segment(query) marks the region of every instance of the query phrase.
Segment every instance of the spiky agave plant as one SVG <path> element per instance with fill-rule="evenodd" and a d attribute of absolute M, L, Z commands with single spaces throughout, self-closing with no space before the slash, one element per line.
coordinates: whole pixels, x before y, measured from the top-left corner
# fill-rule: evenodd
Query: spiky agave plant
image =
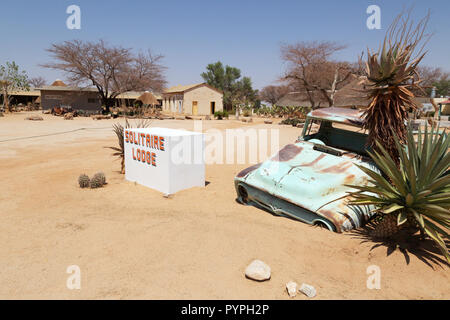
<path fill-rule="evenodd" d="M 117 137 L 118 141 L 118 147 L 105 147 L 116 151 L 112 155 L 121 158 L 121 173 L 125 175 L 124 141 L 124 129 L 131 128 L 145 128 L 150 127 L 151 121 L 144 119 L 139 120 L 136 124 L 133 124 L 128 121 L 128 119 L 125 119 L 125 126 L 119 123 L 113 125 L 113 130 Z"/>
<path fill-rule="evenodd" d="M 413 91 L 421 90 L 419 77 L 416 68 L 424 56 L 423 49 L 425 43 L 424 38 L 429 38 L 424 34 L 429 18 L 429 14 L 414 27 L 414 23 L 410 19 L 410 12 L 405 16 L 402 12 L 394 21 L 388 30 L 381 49 L 375 53 L 371 53 L 368 49 L 368 57 L 365 66 L 368 83 L 365 91 L 370 102 L 363 115 L 364 119 L 364 128 L 368 130 L 368 143 L 371 147 L 376 148 L 376 141 L 382 141 L 385 148 L 398 164 L 398 155 L 394 140 L 393 133 L 397 135 L 400 141 L 404 142 L 406 137 L 406 122 L 408 118 L 408 109 L 417 109 L 418 107 L 414 99 Z M 417 47 L 422 44 L 421 48 Z"/>
<path fill-rule="evenodd" d="M 375 170 L 360 166 L 358 167 L 370 177 L 370 186 L 349 186 L 359 191 L 349 193 L 352 199 L 348 204 L 361 206 L 374 205 L 377 211 L 388 218 L 381 220 L 374 230 L 378 237 L 389 236 L 409 224 L 414 223 L 425 233 L 438 244 L 446 258 L 450 261 L 450 257 L 444 238 L 449 238 L 448 231 L 450 227 L 450 155 L 448 151 L 450 144 L 450 140 L 446 131 L 440 132 L 438 127 L 432 126 L 430 131 L 427 125 L 423 134 L 419 128 L 416 142 L 412 128 L 409 124 L 407 129 L 406 144 L 402 144 L 394 132 L 393 134 L 395 146 L 400 159 L 398 167 L 390 153 L 377 141 L 378 151 L 368 152 L 371 157 L 383 174 Z"/>

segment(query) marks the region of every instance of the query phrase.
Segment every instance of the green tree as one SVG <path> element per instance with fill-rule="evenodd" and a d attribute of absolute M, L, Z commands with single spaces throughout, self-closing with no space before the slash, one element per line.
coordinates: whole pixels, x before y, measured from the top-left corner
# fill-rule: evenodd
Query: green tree
<path fill-rule="evenodd" d="M 206 67 L 207 71 L 202 73 L 201 75 L 205 82 L 214 87 L 223 91 L 224 94 L 223 99 L 224 108 L 227 110 L 231 110 L 236 104 L 251 103 L 255 103 L 257 96 L 257 91 L 253 90 L 251 80 L 249 77 L 241 77 L 241 71 L 237 68 L 226 65 L 225 67 L 219 60 L 217 63 L 210 64 Z"/>
<path fill-rule="evenodd" d="M 441 80 L 434 82 L 433 85 L 436 89 L 436 96 L 438 97 L 443 96 L 445 97 L 449 95 L 450 93 L 450 79 L 441 79 Z"/>
<path fill-rule="evenodd" d="M 14 62 L 6 62 L 6 64 L 0 66 L 0 86 L 3 97 L 3 106 L 5 110 L 12 111 L 9 103 L 10 98 L 9 96 L 9 92 L 19 89 L 25 90 L 29 90 L 28 77 L 25 71 L 20 71 L 18 65 Z"/>

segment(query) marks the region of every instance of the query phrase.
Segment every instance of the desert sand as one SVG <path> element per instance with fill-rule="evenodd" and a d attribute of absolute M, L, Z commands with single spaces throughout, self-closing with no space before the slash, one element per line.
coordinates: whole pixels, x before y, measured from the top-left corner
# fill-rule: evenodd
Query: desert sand
<path fill-rule="evenodd" d="M 237 203 L 233 181 L 234 176 L 249 164 L 223 165 L 208 165 L 206 171 L 207 187 L 181 191 L 168 199 L 156 191 L 126 181 L 119 171 L 121 162 L 111 156 L 112 151 L 103 147 L 116 145 L 116 138 L 111 129 L 112 124 L 124 119 L 94 121 L 89 118 L 76 118 L 72 121 L 43 114 L 44 121 L 24 121 L 30 113 L 14 113 L 0 119 L 0 299 L 289 299 L 284 285 L 291 280 L 312 285 L 317 289 L 317 299 L 450 299 L 450 280 L 449 269 L 439 251 L 428 241 L 418 248 L 415 243 L 407 244 L 404 249 L 364 240 L 357 232 L 338 234 L 288 219 L 274 216 L 264 211 Z M 265 125 L 261 119 L 250 124 L 233 120 L 205 121 L 204 128 L 261 127 L 280 129 L 280 146 L 294 141 L 302 130 L 291 126 Z M 273 278 L 263 283 L 255 282 L 244 278 L 244 269 L 255 258 L 270 264 Z M 77 178 L 82 173 L 93 174 L 102 170 L 106 175 L 108 183 L 103 189 L 79 189 Z M 81 290 L 68 290 L 66 268 L 77 264 L 81 270 Z M 381 290 L 368 290 L 366 269 L 372 265 L 379 266 L 381 271 Z M 193 130 L 193 120 L 157 120 L 152 125 Z M 295 300 L 309 299 L 299 293 Z"/>

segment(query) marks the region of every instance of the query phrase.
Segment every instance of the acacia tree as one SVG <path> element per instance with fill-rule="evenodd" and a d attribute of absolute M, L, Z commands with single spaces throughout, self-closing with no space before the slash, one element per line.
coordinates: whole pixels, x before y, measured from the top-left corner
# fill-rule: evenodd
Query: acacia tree
<path fill-rule="evenodd" d="M 52 45 L 48 50 L 56 61 L 42 66 L 58 70 L 65 72 L 68 80 L 72 83 L 78 85 L 91 85 L 97 88 L 103 105 L 106 107 L 106 112 L 113 105 L 117 96 L 123 93 L 131 91 L 142 91 L 147 90 L 152 91 L 161 92 L 166 83 L 164 74 L 165 68 L 161 63 L 163 55 L 154 55 L 149 51 L 145 54 L 141 53 L 135 54 L 129 49 L 118 46 L 111 46 L 102 40 L 95 42 L 85 42 L 78 40 L 74 40 Z"/>
<path fill-rule="evenodd" d="M 29 79 L 28 83 L 30 87 L 39 88 L 45 86 L 47 82 L 46 81 L 44 78 L 39 76 L 40 77 L 36 77 Z"/>
<path fill-rule="evenodd" d="M 27 73 L 24 71 L 20 71 L 19 66 L 14 62 L 6 62 L 6 64 L 0 66 L 0 87 L 2 92 L 3 98 L 3 106 L 5 110 L 11 111 L 10 102 L 9 92 L 18 89 L 29 90 Z"/>
<path fill-rule="evenodd" d="M 281 80 L 287 82 L 297 90 L 295 91 L 305 92 L 308 99 L 311 104 L 312 108 L 316 108 L 320 105 L 318 97 L 322 96 L 327 101 L 330 107 L 334 105 L 334 97 L 337 90 L 338 90 L 349 82 L 351 74 L 358 71 L 352 63 L 331 60 L 332 56 L 336 53 L 346 48 L 346 45 L 340 45 L 334 42 L 324 41 L 320 42 L 315 41 L 311 42 L 301 42 L 294 44 L 283 45 L 281 48 L 281 54 L 283 61 L 287 63 L 287 69 Z"/>
<path fill-rule="evenodd" d="M 237 68 L 226 65 L 225 68 L 219 60 L 218 62 L 206 66 L 207 71 L 202 73 L 201 75 L 205 82 L 214 87 L 223 91 L 223 102 L 225 110 L 230 110 L 235 106 L 243 101 L 250 103 L 255 103 L 257 98 L 257 91 L 253 90 L 251 80 L 249 77 L 241 77 L 241 71 Z"/>
<path fill-rule="evenodd" d="M 275 105 L 277 101 L 281 99 L 284 96 L 291 91 L 289 86 L 283 85 L 278 86 L 272 85 L 270 85 L 265 87 L 259 91 L 259 96 L 260 100 L 268 102 L 272 105 Z"/>
<path fill-rule="evenodd" d="M 417 73 L 419 74 L 421 81 L 421 87 L 423 87 L 427 96 L 431 95 L 432 86 L 436 88 L 436 96 L 447 96 L 450 92 L 450 73 L 445 71 L 441 67 L 419 66 L 417 68 Z M 415 91 L 414 94 L 417 95 L 423 95 L 423 91 Z"/>

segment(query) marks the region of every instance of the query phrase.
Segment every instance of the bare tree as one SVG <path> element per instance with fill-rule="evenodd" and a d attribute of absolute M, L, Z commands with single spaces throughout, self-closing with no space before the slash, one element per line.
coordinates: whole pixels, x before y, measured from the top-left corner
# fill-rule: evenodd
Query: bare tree
<path fill-rule="evenodd" d="M 295 87 L 297 91 L 304 91 L 313 108 L 317 108 L 320 104 L 317 100 L 319 94 L 327 101 L 330 106 L 334 106 L 334 97 L 337 90 L 338 90 L 349 82 L 351 74 L 358 71 L 355 64 L 331 60 L 332 56 L 336 53 L 346 48 L 346 45 L 340 45 L 334 42 L 323 41 L 319 42 L 314 41 L 312 42 L 301 42 L 294 44 L 281 46 L 281 52 L 282 58 L 287 64 L 287 71 L 281 79 Z"/>
<path fill-rule="evenodd" d="M 421 66 L 417 66 L 417 72 L 420 77 L 421 81 L 421 87 L 425 90 L 419 91 L 414 91 L 415 96 L 422 96 L 425 94 L 429 97 L 431 93 L 433 87 L 437 87 L 437 95 L 446 95 L 445 89 L 440 88 L 439 84 L 448 83 L 450 79 L 450 73 L 443 70 L 443 69 L 439 67 Z"/>
<path fill-rule="evenodd" d="M 115 98 L 120 94 L 131 91 L 142 91 L 147 90 L 157 92 L 161 92 L 166 83 L 164 74 L 165 68 L 161 63 L 163 55 L 153 55 L 149 50 L 145 55 L 144 53 L 134 54 L 131 50 L 118 46 L 111 46 L 102 40 L 95 42 L 86 42 L 75 40 L 73 41 L 66 41 L 60 44 L 54 44 L 47 50 L 57 62 L 45 64 L 44 67 L 60 70 L 65 72 L 68 80 L 74 84 L 92 86 L 96 87 L 104 105 L 108 112 L 110 107 L 114 105 Z"/>
<path fill-rule="evenodd" d="M 40 77 L 36 77 L 29 79 L 28 83 L 30 87 L 37 88 L 39 88 L 45 86 L 47 82 L 46 81 L 43 77 L 39 76 Z"/>
<path fill-rule="evenodd" d="M 434 84 L 433 83 L 438 81 L 442 79 L 447 79 L 450 77 L 450 73 L 449 72 L 445 72 L 442 68 L 438 67 L 422 66 L 418 66 L 417 71 L 420 77 L 421 81 L 421 86 L 424 87 L 430 87 Z"/>
<path fill-rule="evenodd" d="M 265 87 L 259 92 L 259 98 L 261 101 L 265 101 L 270 103 L 273 105 L 284 96 L 291 91 L 292 91 L 290 87 L 285 85 L 276 86 L 274 85 L 270 85 Z"/>

